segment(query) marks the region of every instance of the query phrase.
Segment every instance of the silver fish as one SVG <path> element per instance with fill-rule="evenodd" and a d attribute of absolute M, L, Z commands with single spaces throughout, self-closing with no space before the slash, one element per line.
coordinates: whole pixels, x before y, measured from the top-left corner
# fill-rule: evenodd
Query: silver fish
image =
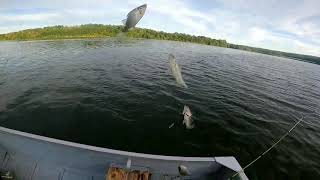
<path fill-rule="evenodd" d="M 141 19 L 145 13 L 147 6 L 147 4 L 145 4 L 143 5 L 138 7 L 132 10 L 127 14 L 127 18 L 123 20 L 122 21 L 122 22 L 125 26 L 124 31 L 128 31 L 131 28 L 135 27 L 136 25 Z"/>
<path fill-rule="evenodd" d="M 169 55 L 169 59 L 171 70 L 173 74 L 174 78 L 175 77 L 177 84 L 183 87 L 187 88 L 187 86 L 182 77 L 181 73 L 181 69 L 177 63 L 175 58 L 174 55 L 170 54 Z"/>
<path fill-rule="evenodd" d="M 183 124 L 185 125 L 187 129 L 191 129 L 194 128 L 193 120 L 192 119 L 192 115 L 191 111 L 189 107 L 185 105 L 182 113 L 184 116 Z"/>

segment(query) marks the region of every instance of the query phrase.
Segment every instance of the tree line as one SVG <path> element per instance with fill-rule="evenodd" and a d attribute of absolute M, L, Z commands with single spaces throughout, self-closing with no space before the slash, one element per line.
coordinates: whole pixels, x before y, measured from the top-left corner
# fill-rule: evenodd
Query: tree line
<path fill-rule="evenodd" d="M 280 57 L 284 57 L 301 61 L 310 62 L 310 63 L 319 64 L 320 66 L 320 57 L 313 56 L 309 55 L 305 55 L 292 53 L 285 52 L 272 50 L 261 48 L 252 47 L 248 46 L 232 44 L 229 43 L 228 46 L 230 48 L 242 50 L 254 52 L 264 54 L 276 56 Z"/>
<path fill-rule="evenodd" d="M 71 26 L 62 26 L 62 25 L 40 28 L 23 30 L 18 32 L 14 32 L 5 34 L 0 34 L 0 40 L 45 40 L 64 39 L 87 38 L 94 38 L 115 37 L 123 31 L 123 26 L 112 25 L 92 24 L 85 24 L 87 25 Z M 246 46 L 233 44 L 228 43 L 226 40 L 215 39 L 203 36 L 198 36 L 190 35 L 182 33 L 169 33 L 161 31 L 157 31 L 150 29 L 139 28 L 135 28 L 126 32 L 127 37 L 151 39 L 166 40 L 188 42 L 222 47 L 226 47 L 236 49 L 266 54 L 277 56 L 286 57 L 318 64 L 320 64 L 320 58 L 313 56 L 290 53 Z"/>
<path fill-rule="evenodd" d="M 54 26 L 41 28 L 31 29 L 0 35 L 0 40 L 40 40 L 59 39 L 82 38 L 92 38 L 113 37 L 117 36 L 122 30 L 123 26 L 110 25 L 94 24 L 85 24 L 87 25 L 73 26 Z M 228 43 L 224 40 L 219 40 L 206 37 L 202 36 L 196 36 L 180 33 L 168 33 L 161 31 L 157 31 L 149 29 L 135 28 L 126 33 L 128 37 L 149 39 L 170 40 L 177 41 L 190 42 L 211 45 L 224 47 L 228 47 Z"/>

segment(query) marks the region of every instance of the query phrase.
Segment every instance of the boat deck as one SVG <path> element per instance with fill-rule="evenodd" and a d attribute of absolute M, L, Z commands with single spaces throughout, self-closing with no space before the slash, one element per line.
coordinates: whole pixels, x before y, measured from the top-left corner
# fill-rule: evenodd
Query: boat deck
<path fill-rule="evenodd" d="M 123 168 L 132 171 L 139 171 L 151 173 L 150 179 L 160 179 L 228 179 L 233 173 L 241 171 L 242 168 L 234 157 L 183 157 L 154 155 L 121 151 L 80 144 L 71 142 L 54 139 L 0 127 L 0 171 L 9 171 L 13 172 L 16 178 L 20 180 L 28 179 L 29 180 L 84 180 L 107 180 L 109 168 L 114 167 Z M 180 165 L 187 167 L 191 175 L 184 176 L 180 176 L 178 169 Z M 248 178 L 241 172 L 239 178 L 244 180 Z"/>

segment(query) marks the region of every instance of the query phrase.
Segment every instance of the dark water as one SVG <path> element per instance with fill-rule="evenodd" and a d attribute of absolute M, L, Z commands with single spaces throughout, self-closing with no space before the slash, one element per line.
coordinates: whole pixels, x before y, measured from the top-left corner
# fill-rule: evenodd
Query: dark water
<path fill-rule="evenodd" d="M 189 156 L 235 156 L 243 167 L 264 151 L 293 125 L 303 113 L 305 117 L 305 122 L 297 126 L 287 138 L 245 172 L 252 179 L 320 179 L 320 66 L 294 60 L 216 47 L 173 42 L 146 40 L 106 39 L 104 40 L 85 40 L 38 42 L 0 42 L 0 125 L 28 132 L 81 143 L 110 148 L 146 153 Z M 188 89 L 180 88 L 176 85 L 169 69 L 168 54 L 173 53 L 182 67 L 182 73 Z M 196 126 L 193 130 L 183 129 L 181 113 L 185 104 L 189 105 L 193 112 Z M 168 128 L 172 122 L 177 122 L 173 128 Z"/>

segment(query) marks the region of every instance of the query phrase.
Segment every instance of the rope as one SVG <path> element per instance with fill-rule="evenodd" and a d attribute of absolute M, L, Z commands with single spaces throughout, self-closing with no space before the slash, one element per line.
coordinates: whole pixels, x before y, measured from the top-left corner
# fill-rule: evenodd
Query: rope
<path fill-rule="evenodd" d="M 258 160 L 267 153 L 271 150 L 286 137 L 302 120 L 303 122 L 303 117 L 304 119 L 303 115 L 302 118 L 293 125 L 282 137 L 281 135 L 281 138 L 269 148 L 259 156 L 255 159 L 252 161 L 247 165 L 240 171 L 234 174 L 232 177 L 233 178 L 240 173 L 244 172 L 245 168 L 246 169 Z"/>

